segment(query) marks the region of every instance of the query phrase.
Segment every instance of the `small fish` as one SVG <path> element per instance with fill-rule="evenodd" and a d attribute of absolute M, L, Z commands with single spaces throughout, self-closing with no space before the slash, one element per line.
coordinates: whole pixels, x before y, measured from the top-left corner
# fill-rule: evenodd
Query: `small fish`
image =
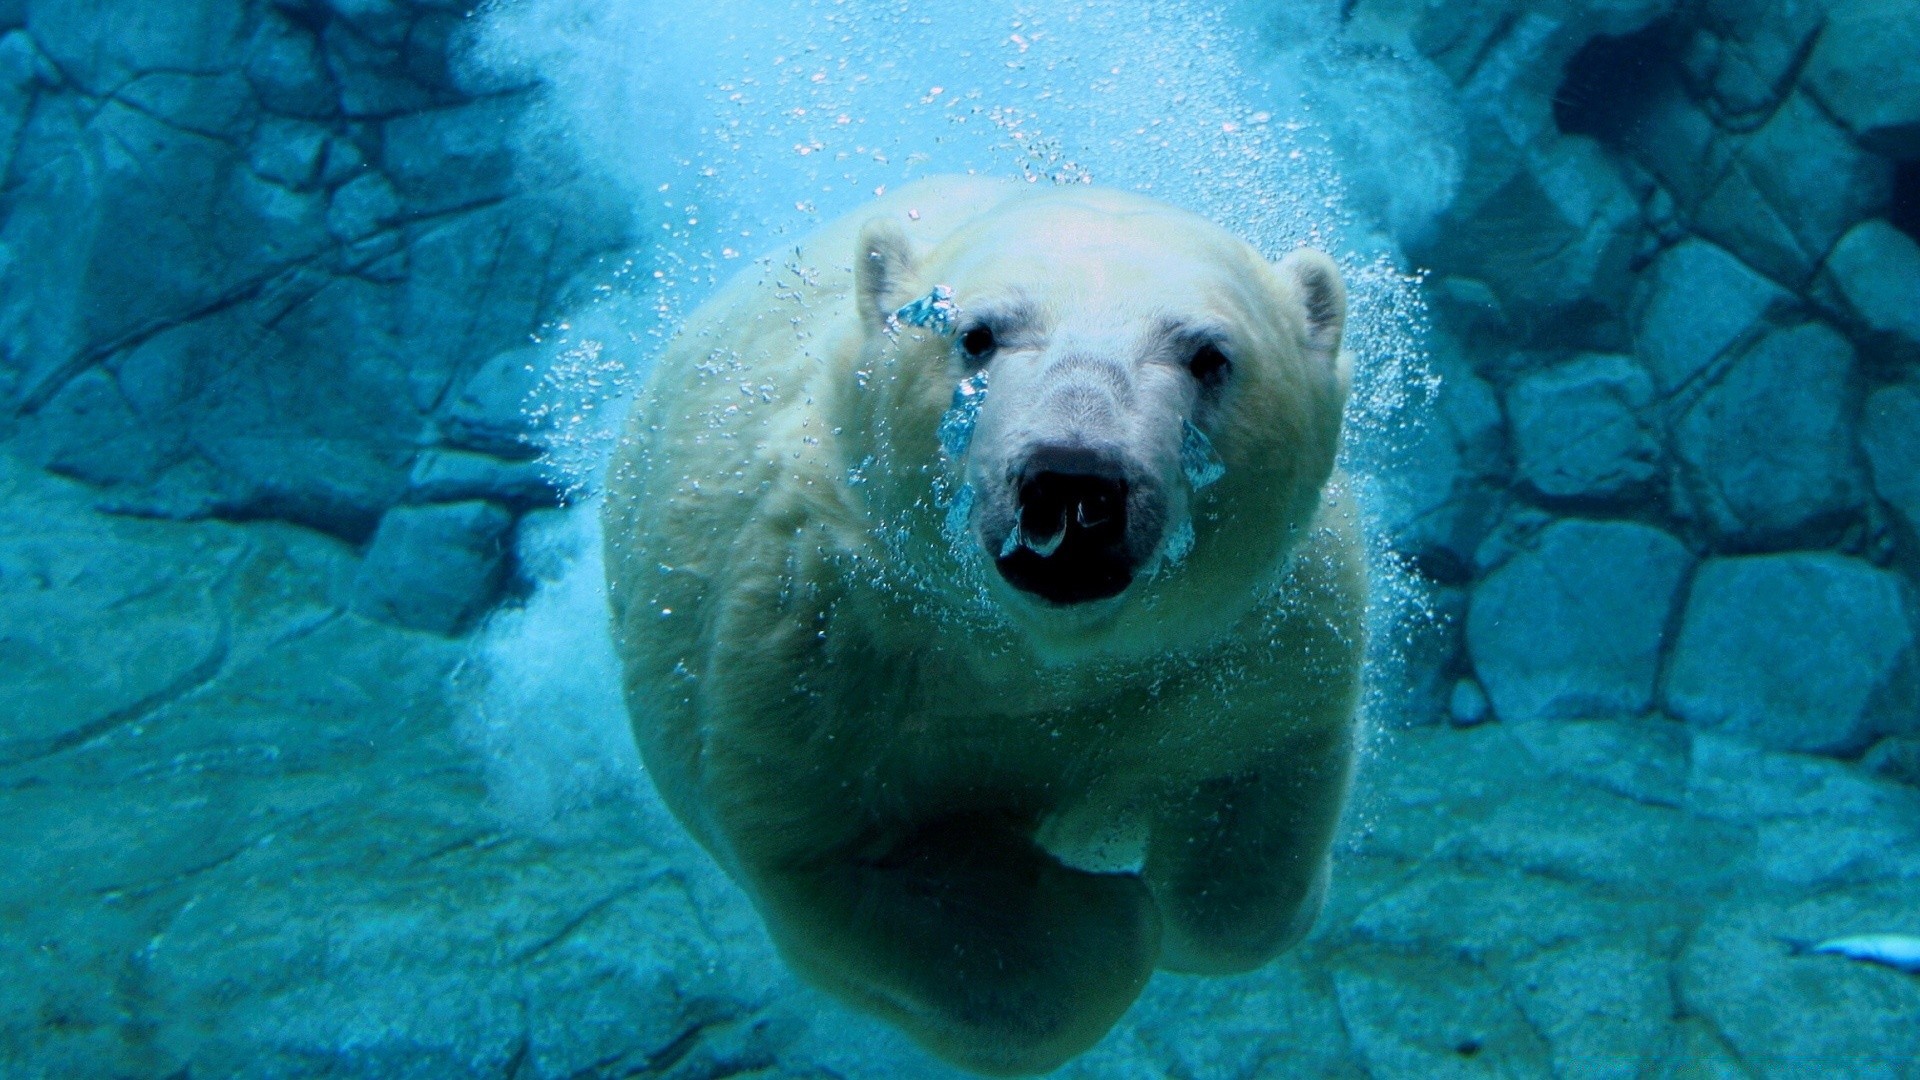
<path fill-rule="evenodd" d="M 1819 954 L 1844 956 L 1851 959 L 1879 964 L 1910 974 L 1920 974 L 1920 935 L 1885 933 L 1847 936 L 1828 940 L 1812 945 L 1789 941 L 1789 945 L 1795 955 Z"/>

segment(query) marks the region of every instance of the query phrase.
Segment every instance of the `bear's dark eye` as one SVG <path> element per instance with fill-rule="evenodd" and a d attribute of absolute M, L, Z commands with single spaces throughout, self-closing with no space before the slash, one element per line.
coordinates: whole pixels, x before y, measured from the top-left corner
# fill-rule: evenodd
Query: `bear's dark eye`
<path fill-rule="evenodd" d="M 1231 365 L 1224 353 L 1216 345 L 1208 344 L 1198 348 L 1188 362 L 1188 367 L 1193 376 L 1205 386 L 1210 388 L 1219 386 L 1225 381 Z"/>
<path fill-rule="evenodd" d="M 982 359 L 995 350 L 997 343 L 994 333 L 988 326 L 976 326 L 963 334 L 960 340 L 961 347 L 968 357 L 974 359 Z"/>

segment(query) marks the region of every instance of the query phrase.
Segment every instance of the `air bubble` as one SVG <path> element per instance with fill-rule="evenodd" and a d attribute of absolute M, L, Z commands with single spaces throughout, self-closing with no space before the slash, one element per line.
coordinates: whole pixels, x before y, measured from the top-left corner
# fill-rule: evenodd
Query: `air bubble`
<path fill-rule="evenodd" d="M 958 464 L 967 453 L 980 410 L 984 403 L 987 390 L 987 372 L 982 370 L 959 382 L 953 393 L 950 406 L 939 422 L 938 433 L 940 444 L 949 462 Z"/>
<path fill-rule="evenodd" d="M 905 324 L 926 327 L 941 335 L 952 335 L 960 311 L 953 299 L 953 290 L 948 285 L 935 285 L 927 295 L 899 308 L 894 314 L 894 318 Z"/>
<path fill-rule="evenodd" d="M 1196 492 L 1220 480 L 1225 474 L 1225 465 L 1207 435 L 1188 420 L 1184 425 L 1181 458 L 1183 472 L 1192 490 Z"/>

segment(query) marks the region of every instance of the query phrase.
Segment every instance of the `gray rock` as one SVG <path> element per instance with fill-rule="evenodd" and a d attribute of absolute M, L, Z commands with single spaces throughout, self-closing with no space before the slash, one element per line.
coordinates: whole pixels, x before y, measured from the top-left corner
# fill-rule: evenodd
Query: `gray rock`
<path fill-rule="evenodd" d="M 1471 727 L 1491 719 L 1491 704 L 1484 690 L 1478 682 L 1470 678 L 1463 678 L 1456 681 L 1449 698 L 1448 709 L 1448 720 L 1454 727 Z"/>
<path fill-rule="evenodd" d="M 254 172 L 263 178 L 289 188 L 308 188 L 320 180 L 331 136 L 326 128 L 309 122 L 273 117 L 263 119 L 255 131 L 249 161 Z"/>
<path fill-rule="evenodd" d="M 227 141 L 243 141 L 254 119 L 255 105 L 249 85 L 238 73 L 228 71 L 206 74 L 160 71 L 137 76 L 115 94 L 116 99 L 177 127 Z"/>
<path fill-rule="evenodd" d="M 1682 85 L 1679 74 L 1656 68 L 1642 74 L 1650 82 L 1642 115 L 1637 117 L 1626 151 L 1668 191 L 1683 214 L 1689 216 L 1724 177 L 1738 148 L 1738 139 L 1728 134 Z"/>
<path fill-rule="evenodd" d="M 1821 323 L 1774 330 L 1715 372 L 1719 377 L 1700 388 L 1697 398 L 1679 397 L 1680 414 L 1672 421 L 1672 445 L 1677 467 L 1676 495 L 1683 511 L 1728 544 L 1749 549 L 1831 541 L 1860 512 L 1866 489 L 1854 451 L 1853 419 L 1857 398 L 1854 351 L 1845 338 Z"/>
<path fill-rule="evenodd" d="M 1711 559 L 1695 575 L 1662 689 L 1667 711 L 1702 729 L 1729 733 L 1770 748 L 1825 753 L 1852 753 L 1864 749 L 1876 736 L 1912 729 L 1920 710 L 1920 688 L 1915 679 L 1915 638 L 1899 578 L 1865 563 L 1826 552 Z"/>
<path fill-rule="evenodd" d="M 39 88 L 57 83 L 58 74 L 40 53 L 26 32 L 15 30 L 0 37 L 0 175 L 8 175 L 15 146 L 27 122 Z"/>
<path fill-rule="evenodd" d="M 504 461 L 491 455 L 459 451 L 429 451 L 420 456 L 410 476 L 408 498 L 412 501 L 426 503 L 482 499 L 520 508 L 557 505 L 560 497 L 560 486 L 543 465 L 536 461 Z"/>
<path fill-rule="evenodd" d="M 1413 444 L 1381 473 L 1384 514 L 1396 550 L 1410 554 L 1429 577 L 1448 582 L 1464 581 L 1475 550 L 1500 512 L 1499 475 L 1503 470 L 1503 426 L 1498 400 L 1490 386 L 1474 372 L 1456 352 L 1441 356 L 1436 348 L 1436 365 L 1440 378 L 1429 419 L 1417 428 Z"/>
<path fill-rule="evenodd" d="M 1878 390 L 1869 397 L 1863 410 L 1861 444 L 1870 464 L 1874 486 L 1880 497 L 1890 504 L 1910 529 L 1920 532 L 1920 386 L 1896 385 Z"/>
<path fill-rule="evenodd" d="M 1640 948 L 1583 941 L 1534 957 L 1517 968 L 1517 1004 L 1532 1026 L 1552 1046 L 1552 1075 L 1637 1080 L 1667 1056 L 1666 1031 L 1674 1011 L 1667 964 Z"/>
<path fill-rule="evenodd" d="M 1803 896 L 1812 889 L 1884 878 L 1911 878 L 1920 874 L 1920 792 L 1867 774 L 1852 764 L 1802 754 L 1771 751 L 1734 736 L 1703 733 L 1695 736 L 1685 806 L 1690 813 L 1749 828 L 1754 836 L 1750 870 Z"/>
<path fill-rule="evenodd" d="M 513 520 L 509 511 L 490 503 L 476 500 L 462 503 L 395 507 L 382 518 L 354 585 L 353 608 L 362 614 L 401 626 L 451 635 L 465 628 L 494 601 L 503 579 L 507 536 Z"/>
<path fill-rule="evenodd" d="M 1920 361 L 1920 270 L 1920 245 L 1885 220 L 1876 218 L 1855 226 L 1840 239 L 1827 258 L 1815 287 L 1854 324 L 1869 350 L 1892 365 Z"/>
<path fill-rule="evenodd" d="M 0 454 L 0 502 L 9 507 L 0 528 L 0 713 L 9 719 L 0 734 L 0 767 L 36 759 L 83 743 L 122 726 L 136 724 L 212 679 L 228 656 L 230 639 L 222 591 L 241 552 L 233 536 L 184 532 L 153 523 L 128 521 L 106 530 L 87 521 L 83 493 L 52 486 Z"/>
<path fill-rule="evenodd" d="M 1663 638 L 1673 605 L 1693 558 L 1679 542 L 1657 529 L 1633 523 L 1566 520 L 1554 524 L 1541 533 L 1535 546 L 1498 567 L 1473 592 L 1466 633 L 1475 671 L 1502 721 L 1517 722 L 1547 718 L 1635 715 L 1652 707 Z"/>
<path fill-rule="evenodd" d="M 1720 124 L 1744 131 L 1762 122 L 1789 89 L 1810 37 L 1821 27 L 1822 6 L 1803 0 L 1715 0 L 1700 6 L 1701 25 L 1685 52 L 1690 80 L 1697 94 L 1710 100 Z"/>
<path fill-rule="evenodd" d="M 1795 94 L 1741 147 L 1731 168 L 1698 209 L 1694 221 L 1700 232 L 1775 279 L 1797 288 L 1804 285 L 1836 240 L 1852 226 L 1884 208 L 1891 190 L 1891 164 L 1863 150 L 1803 95 Z"/>
<path fill-rule="evenodd" d="M 524 104 L 518 95 L 511 95 L 481 100 L 446 109 L 421 112 L 395 118 L 383 125 L 383 168 L 414 213 L 428 214 L 502 198 L 511 190 L 513 157 L 511 137 Z"/>
<path fill-rule="evenodd" d="M 338 87 L 341 111 L 352 117 L 379 118 L 418 111 L 440 103 L 437 88 L 419 82 L 406 69 L 400 43 L 382 44 L 368 37 L 345 19 L 332 19 L 327 22 L 320 38 L 332 77 Z"/>
<path fill-rule="evenodd" d="M 1807 62 L 1805 81 L 1811 92 L 1873 151 L 1899 158 L 1920 156 L 1920 75 L 1912 60 L 1920 51 L 1920 25 L 1910 5 L 1897 0 L 1843 0 L 1834 4 L 1818 44 Z"/>
<path fill-rule="evenodd" d="M 260 13 L 260 20 L 245 55 L 243 71 L 264 109 L 289 117 L 323 118 L 339 112 L 338 93 L 315 34 L 305 26 L 295 24 L 276 8 L 270 7 Z"/>
<path fill-rule="evenodd" d="M 544 355 L 538 348 L 530 347 L 499 353 L 476 371 L 445 409 L 442 424 L 448 443 L 510 458 L 525 458 L 537 452 L 540 426 L 529 410 L 545 370 Z"/>
<path fill-rule="evenodd" d="M 333 192 L 327 215 L 327 228 L 337 238 L 344 241 L 360 240 L 399 220 L 403 212 L 403 204 L 389 181 L 378 173 L 362 173 Z"/>
<path fill-rule="evenodd" d="M 1602 502 L 1630 501 L 1647 493 L 1662 475 L 1662 456 L 1656 427 L 1649 414 L 1656 395 L 1650 376 L 1627 356 L 1588 354 L 1522 379 L 1507 394 L 1507 414 L 1511 425 L 1520 480 L 1547 498 Z"/>
<path fill-rule="evenodd" d="M 1723 249 L 1692 238 L 1664 252 L 1643 277 L 1633 314 L 1636 353 L 1648 363 L 1659 387 L 1670 393 L 1690 383 L 1738 340 L 1763 331 L 1763 318 L 1794 303 L 1792 295 L 1753 271 Z"/>
<path fill-rule="evenodd" d="M 1630 281 L 1628 271 L 1640 222 L 1639 206 L 1614 161 L 1589 138 L 1565 136 L 1528 150 L 1523 167 L 1473 207 L 1456 206 L 1443 235 L 1425 252 L 1441 270 L 1490 283 L 1506 306 L 1542 313 L 1597 304 L 1616 307 L 1624 305 Z"/>
<path fill-rule="evenodd" d="M 1515 1072 L 1545 1074 L 1549 1050 L 1487 973 L 1464 962 L 1431 956 L 1405 957 L 1386 955 L 1342 966 L 1333 973 L 1340 1009 L 1356 1053 L 1369 1076 L 1398 1078 L 1478 1076 L 1488 1072 L 1477 1060 L 1481 1054 Z"/>
<path fill-rule="evenodd" d="M 416 16 L 415 5 L 404 0 L 325 0 L 325 5 L 360 34 L 381 46 L 395 47 L 403 42 L 410 24 Z"/>
<path fill-rule="evenodd" d="M 1875 776 L 1920 788 L 1920 735 L 1889 736 L 1874 745 L 1862 758 L 1862 767 Z"/>
<path fill-rule="evenodd" d="M 1887 927 L 1910 926 L 1914 914 L 1910 886 L 1841 889 L 1810 897 L 1731 900 L 1708 912 L 1698 935 L 1690 940 L 1677 966 L 1677 985 L 1684 1010 L 1708 1018 L 1751 1070 L 1767 1076 L 1791 1075 L 1813 1062 L 1844 1062 L 1847 1076 L 1890 1080 L 1911 1075 L 1911 1064 L 1920 1057 L 1920 1028 L 1910 1021 L 1920 1005 L 1920 983 L 1909 976 L 1834 956 L 1795 956 L 1787 942 L 1815 942 L 1854 933 L 1884 932 Z M 1825 1022 L 1838 1014 L 1849 1018 L 1843 1025 Z"/>
<path fill-rule="evenodd" d="M 1685 725 L 1657 716 L 1633 720 L 1591 721 L 1542 721 L 1511 725 L 1512 736 L 1545 768 L 1639 803 L 1676 808 L 1684 804 L 1689 786 L 1691 732 Z"/>
<path fill-rule="evenodd" d="M 46 405 L 23 421 L 20 448 L 24 456 L 47 470 L 105 487 L 150 481 L 156 469 L 178 455 L 177 439 L 166 428 L 145 423 L 132 407 L 117 380 L 106 370 L 94 369 L 74 378 Z"/>
<path fill-rule="evenodd" d="M 34 38 L 65 72 L 95 94 L 103 94 L 137 76 L 155 72 L 210 73 L 224 70 L 239 49 L 249 13 L 243 5 L 191 3 L 152 5 L 103 2 L 77 4 L 34 2 L 29 21 Z"/>

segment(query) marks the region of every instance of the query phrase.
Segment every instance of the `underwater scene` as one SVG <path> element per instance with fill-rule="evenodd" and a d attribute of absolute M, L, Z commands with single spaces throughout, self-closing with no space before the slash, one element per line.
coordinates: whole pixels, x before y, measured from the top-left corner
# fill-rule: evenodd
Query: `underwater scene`
<path fill-rule="evenodd" d="M 1920 5 L 1911 0 L 720 0 L 0 0 L 0 1077 L 805 1078 L 1920 1077 Z"/>

